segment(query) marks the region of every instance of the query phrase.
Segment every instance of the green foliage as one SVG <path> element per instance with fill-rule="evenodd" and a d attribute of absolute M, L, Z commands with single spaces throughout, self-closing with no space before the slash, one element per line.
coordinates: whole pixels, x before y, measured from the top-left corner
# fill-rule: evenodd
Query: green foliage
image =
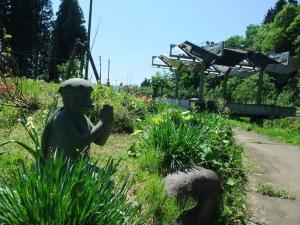
<path fill-rule="evenodd" d="M 77 38 L 80 38 L 82 43 L 87 39 L 86 28 L 85 30 L 84 23 L 85 23 L 83 13 L 81 8 L 79 5 L 78 0 L 62 0 L 58 10 L 54 24 L 54 28 L 52 34 L 51 46 L 50 55 L 51 59 L 49 65 L 49 81 L 58 81 L 59 77 L 57 71 L 57 65 L 60 65 L 68 60 Z"/>
<path fill-rule="evenodd" d="M 255 39 L 257 37 L 259 29 L 260 29 L 260 26 L 258 25 L 251 24 L 247 26 L 245 34 L 245 45 L 247 49 L 252 50 L 253 46 L 256 44 Z"/>
<path fill-rule="evenodd" d="M 232 134 L 231 129 L 224 124 L 224 120 L 220 117 L 215 115 L 202 113 L 184 112 L 182 110 L 170 107 L 165 107 L 161 113 L 151 116 L 149 116 L 143 124 L 144 131 L 139 130 L 133 134 L 138 136 L 138 141 L 127 150 L 131 157 L 135 157 L 141 169 L 150 173 L 164 175 L 181 170 L 182 171 L 191 169 L 195 165 L 204 167 L 216 171 L 220 177 L 222 182 L 223 196 L 219 205 L 219 209 L 214 222 L 217 224 L 236 224 L 238 220 L 241 223 L 246 219 L 245 195 L 245 190 L 244 186 L 245 182 L 245 174 L 242 162 L 242 149 L 235 144 Z"/>
<path fill-rule="evenodd" d="M 95 106 L 90 116 L 92 122 L 97 122 L 99 118 L 98 114 L 104 103 L 105 104 L 111 104 L 114 108 L 114 121 L 112 129 L 113 132 L 122 133 L 132 133 L 134 129 L 134 125 L 136 121 L 144 118 L 149 112 L 153 111 L 155 107 L 154 102 L 150 99 L 139 99 L 127 91 L 123 90 L 119 92 L 116 91 L 110 87 L 99 85 L 94 85 L 94 90 L 92 95 Z"/>
<path fill-rule="evenodd" d="M 278 0 L 275 4 L 275 6 L 269 9 L 266 14 L 263 23 L 265 24 L 272 23 L 274 20 L 276 16 L 283 8 L 286 4 L 290 3 L 295 5 L 299 5 L 298 4 L 297 0 L 287 0 L 289 1 L 283 0 Z"/>
<path fill-rule="evenodd" d="M 53 13 L 52 8 L 52 4 L 50 0 L 41 0 L 38 2 L 34 1 L 8 0 L 2 0 L 0 6 L 0 29 L 5 28 L 12 37 L 11 46 L 16 57 L 15 59 L 17 63 L 20 74 L 15 75 L 35 78 L 43 73 L 47 65 L 47 56 L 49 45 L 50 35 L 52 27 L 52 19 Z"/>
<path fill-rule="evenodd" d="M 170 78 L 168 74 L 161 74 L 160 72 L 156 72 L 156 73 L 151 79 L 151 84 L 153 91 L 153 97 L 164 96 L 165 94 L 165 90 L 169 88 L 170 88 L 171 82 L 170 83 Z"/>
<path fill-rule="evenodd" d="M 80 62 L 78 58 L 75 58 L 73 63 L 73 67 L 71 71 L 71 76 L 69 77 L 67 77 L 67 73 L 68 67 L 70 63 L 69 59 L 67 62 L 57 65 L 57 71 L 59 74 L 62 80 L 65 80 L 71 78 L 78 78 L 82 77 L 82 75 L 80 69 Z"/>
<path fill-rule="evenodd" d="M 137 194 L 137 197 L 139 201 L 143 202 L 144 208 L 149 216 L 148 218 L 147 224 L 160 225 L 168 225 L 173 224 L 175 225 L 175 221 L 181 213 L 183 211 L 193 207 L 196 204 L 190 199 L 186 200 L 181 206 L 178 206 L 178 202 L 175 197 L 167 196 L 165 192 L 165 183 L 162 178 L 154 174 L 144 173 L 140 173 L 145 176 L 145 184 L 142 191 L 141 189 Z"/>
<path fill-rule="evenodd" d="M 224 45 L 225 45 L 226 48 L 232 48 L 243 49 L 245 46 L 245 40 L 243 36 L 235 35 L 233 36 L 232 36 L 226 40 Z"/>
<path fill-rule="evenodd" d="M 131 120 L 118 120 L 130 125 L 131 129 L 136 128 L 134 136 L 122 135 L 120 140 L 114 135 L 109 142 L 115 145 L 108 144 L 93 150 L 92 157 L 96 159 L 95 153 L 101 155 L 100 166 L 113 154 L 117 159 L 123 159 L 120 163 L 119 170 L 109 178 L 118 184 L 113 186 L 111 190 L 118 192 L 126 180 L 127 175 L 123 175 L 125 170 L 134 177 L 134 183 L 130 190 L 123 194 L 139 204 L 141 217 L 147 216 L 147 221 L 142 224 L 172 224 L 184 209 L 193 207 L 194 203 L 189 201 L 184 207 L 178 206 L 175 198 L 165 195 L 163 178 L 159 172 L 163 170 L 162 163 L 165 152 L 158 150 L 161 146 L 157 144 L 157 149 L 152 148 L 142 152 L 138 142 L 143 140 L 145 135 L 157 126 L 162 132 L 158 137 L 163 139 L 162 143 L 167 147 L 173 148 L 176 153 L 181 153 L 185 144 L 192 151 L 197 150 L 183 137 L 185 132 L 192 132 L 188 135 L 196 142 L 209 135 L 208 140 L 204 140 L 198 150 L 200 154 L 204 154 L 204 160 L 197 164 L 217 171 L 222 180 L 222 189 L 224 190 L 214 224 L 237 224 L 245 220 L 245 208 L 244 173 L 241 164 L 241 149 L 234 145 L 231 132 L 224 124 L 224 120 L 217 116 L 206 114 L 185 113 L 179 108 L 159 103 L 155 103 L 149 98 L 138 99 L 127 91 L 117 92 L 110 87 L 96 86 L 93 95 L 97 108 L 92 113 L 96 121 L 101 106 L 106 103 L 114 105 L 116 119 L 126 115 Z M 33 158 L 26 152 L 19 149 L 17 145 L 11 145 L 2 149 L 6 152 L 0 156 L 0 170 L 3 174 L 11 190 L 20 183 L 18 175 L 20 161 L 24 161 L 26 176 L 37 176 L 34 171 L 37 167 L 31 165 Z M 41 110 L 36 112 L 26 121 L 27 129 L 35 128 L 38 136 L 40 135 L 43 122 L 47 117 L 58 106 L 48 97 L 59 88 L 57 84 L 48 84 L 38 81 L 32 85 L 30 79 L 25 85 L 25 92 L 29 94 L 38 93 L 37 97 L 41 103 Z M 19 124 L 15 124 L 14 130 L 9 139 L 21 141 L 36 151 L 35 144 L 26 137 Z M 134 139 L 137 145 L 131 148 L 132 154 L 136 158 L 129 158 L 122 150 L 127 146 L 126 142 L 131 143 Z M 164 123 L 175 134 L 165 133 Z M 115 130 L 124 131 L 123 126 L 115 126 Z M 164 161 L 167 168 L 167 162 L 172 162 L 172 156 Z M 168 143 L 166 135 L 170 135 L 169 139 L 176 143 Z M 58 197 L 59 193 L 54 193 L 54 197 L 59 201 Z M 184 125 L 184 121 L 192 126 L 190 128 Z M 130 204 L 135 212 L 135 207 L 126 200 L 126 204 Z M 34 183 L 32 187 L 40 187 L 38 183 Z M 173 149 L 166 151 L 171 156 Z M 203 133 L 203 129 L 207 129 L 207 135 Z M 0 134 L 3 138 L 3 130 L 0 129 Z M 108 194 L 101 195 L 105 199 Z M 186 142 L 181 145 L 179 140 Z M 98 203 L 101 199 L 93 200 Z M 90 189 L 94 190 L 94 183 Z M 24 191 L 30 189 L 23 187 Z M 200 133 L 200 138 L 195 136 Z M 51 197 L 49 192 L 46 196 Z M 53 173 L 57 171 L 53 168 Z M 32 192 L 37 194 L 42 192 Z M 5 126 L 4 130 L 9 129 Z M 99 188 L 99 182 L 96 187 Z"/>
<path fill-rule="evenodd" d="M 0 105 L 0 129 L 9 128 L 10 128 L 16 123 L 18 116 L 18 110 L 16 108 L 3 105 Z"/>
<path fill-rule="evenodd" d="M 0 144 L 0 147 L 12 143 L 16 143 L 24 149 L 34 157 L 35 163 L 28 168 L 23 161 L 19 161 L 18 172 L 13 174 L 14 179 L 8 181 L 3 178 L 0 181 L 1 186 L 0 193 L 0 224 L 105 224 L 143 224 L 143 216 L 139 215 L 138 208 L 131 202 L 127 200 L 127 194 L 129 187 L 129 181 L 127 177 L 121 182 L 117 183 L 114 177 L 119 163 L 114 163 L 110 158 L 104 167 L 100 169 L 94 164 L 90 164 L 88 158 L 82 157 L 75 161 L 64 159 L 59 155 L 55 153 L 54 158 L 45 161 L 41 154 L 39 133 L 34 124 L 32 116 L 27 118 L 23 113 L 19 120 L 25 129 L 33 144 L 29 145 L 17 140 L 11 140 Z M 51 115 L 50 111 L 47 115 Z"/>
<path fill-rule="evenodd" d="M 282 190 L 280 190 L 268 184 L 261 184 L 261 182 L 258 186 L 258 190 L 257 191 L 262 194 L 265 195 L 272 197 L 279 197 L 279 198 L 295 200 L 295 197 L 286 191 Z"/>
<path fill-rule="evenodd" d="M 93 172 L 93 165 L 89 165 L 86 159 L 80 159 L 74 163 L 69 161 L 64 161 L 61 157 L 57 157 L 52 161 L 48 160 L 45 164 L 38 162 L 29 169 L 21 164 L 12 184 L 8 184 L 5 180 L 1 179 L 0 200 L 0 211 L 1 215 L 0 224 L 89 224 L 109 224 L 113 225 L 120 224 L 142 224 L 141 219 L 137 217 L 137 211 L 130 202 L 126 201 L 126 194 L 128 190 L 128 180 L 119 185 L 114 185 L 113 176 L 118 165 L 109 160 L 104 168 L 97 173 Z"/>
<path fill-rule="evenodd" d="M 298 35 L 299 37 L 299 26 L 300 6 L 293 4 L 286 4 L 282 9 L 282 10 L 278 12 L 274 18 L 274 21 L 261 26 L 257 33 L 257 38 L 254 38 L 254 45 L 253 50 L 261 50 L 265 52 L 268 52 L 272 51 L 277 52 L 290 51 L 293 53 L 298 52 L 299 46 L 297 40 Z"/>

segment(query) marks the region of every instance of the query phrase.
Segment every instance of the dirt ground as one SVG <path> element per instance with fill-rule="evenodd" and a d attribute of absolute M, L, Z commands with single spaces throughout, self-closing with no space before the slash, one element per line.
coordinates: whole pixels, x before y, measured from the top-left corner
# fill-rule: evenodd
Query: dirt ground
<path fill-rule="evenodd" d="M 254 225 L 300 225 L 300 147 L 280 143 L 255 133 L 241 130 L 234 130 L 236 140 L 244 146 L 246 158 L 249 163 L 249 167 L 250 169 L 248 177 L 248 198 L 251 205 L 252 218 L 250 219 L 249 224 Z M 287 191 L 291 194 L 296 197 L 296 200 L 290 200 L 265 196 L 257 192 L 257 187 L 259 183 L 270 184 L 279 189 Z"/>

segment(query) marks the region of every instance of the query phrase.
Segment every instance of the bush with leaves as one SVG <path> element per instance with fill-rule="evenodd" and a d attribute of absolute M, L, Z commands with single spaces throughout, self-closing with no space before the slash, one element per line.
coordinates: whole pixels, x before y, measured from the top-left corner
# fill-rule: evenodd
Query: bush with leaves
<path fill-rule="evenodd" d="M 99 85 L 94 85 L 94 90 L 92 95 L 95 106 L 93 110 L 90 115 L 91 121 L 96 122 L 99 118 L 99 114 L 101 107 L 105 104 L 111 104 L 114 108 L 114 120 L 112 130 L 112 132 L 119 133 L 132 133 L 134 129 L 134 125 L 136 121 L 144 118 L 149 112 L 153 111 L 154 105 L 149 102 L 144 101 L 127 92 L 126 90 L 121 90 L 118 92 L 110 87 Z"/>
<path fill-rule="evenodd" d="M 184 112 L 178 108 L 166 107 L 161 113 L 148 117 L 134 134 L 138 136 L 138 141 L 128 149 L 128 153 L 131 157 L 135 157 L 142 169 L 151 173 L 158 174 L 162 176 L 178 171 L 185 171 L 190 169 L 194 166 L 201 166 L 215 171 L 220 176 L 223 193 L 215 219 L 215 224 L 235 224 L 244 223 L 246 219 L 245 194 L 245 172 L 242 162 L 242 148 L 236 145 L 230 127 L 226 126 L 223 118 L 217 115 L 204 113 Z"/>

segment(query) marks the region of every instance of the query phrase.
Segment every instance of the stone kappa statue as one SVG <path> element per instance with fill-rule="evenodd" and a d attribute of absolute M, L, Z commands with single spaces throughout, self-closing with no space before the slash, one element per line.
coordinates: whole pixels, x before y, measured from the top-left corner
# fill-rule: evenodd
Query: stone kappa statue
<path fill-rule="evenodd" d="M 109 137 L 113 120 L 113 107 L 105 104 L 99 114 L 99 122 L 94 126 L 86 115 L 93 107 L 91 95 L 93 89 L 90 83 L 84 79 L 76 78 L 75 78 L 64 81 L 61 85 L 58 92 L 62 95 L 63 107 L 55 112 L 48 121 L 43 132 L 41 144 L 43 156 L 47 158 L 55 151 L 62 154 L 65 157 L 72 159 L 76 159 L 79 155 L 83 154 L 88 156 L 89 154 L 90 145 L 92 142 L 98 145 L 104 145 Z"/>

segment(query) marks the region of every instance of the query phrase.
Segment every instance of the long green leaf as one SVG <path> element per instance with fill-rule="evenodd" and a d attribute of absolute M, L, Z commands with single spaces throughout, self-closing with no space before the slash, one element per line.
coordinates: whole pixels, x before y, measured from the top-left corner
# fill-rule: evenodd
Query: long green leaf
<path fill-rule="evenodd" d="M 29 152 L 35 159 L 38 159 L 39 153 L 31 147 L 27 145 L 22 142 L 15 140 L 9 140 L 5 142 L 0 144 L 0 147 L 11 143 L 15 143 L 19 145 Z"/>

